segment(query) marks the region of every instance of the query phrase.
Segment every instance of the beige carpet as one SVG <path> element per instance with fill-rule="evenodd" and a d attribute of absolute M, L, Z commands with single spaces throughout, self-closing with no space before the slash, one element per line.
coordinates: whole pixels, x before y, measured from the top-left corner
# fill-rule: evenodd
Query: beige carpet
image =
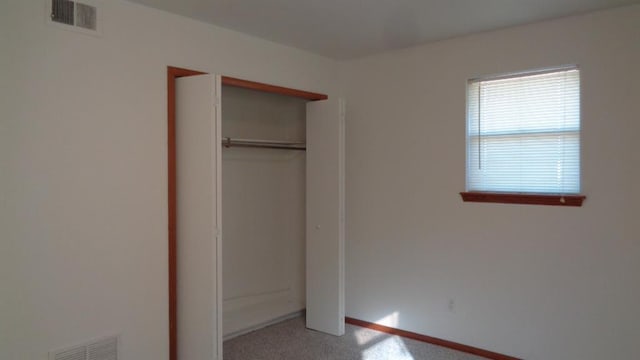
<path fill-rule="evenodd" d="M 231 360 L 347 360 L 487 360 L 480 357 L 376 331 L 347 324 L 345 336 L 337 337 L 306 329 L 303 317 L 297 317 L 224 342 L 224 360 Z"/>

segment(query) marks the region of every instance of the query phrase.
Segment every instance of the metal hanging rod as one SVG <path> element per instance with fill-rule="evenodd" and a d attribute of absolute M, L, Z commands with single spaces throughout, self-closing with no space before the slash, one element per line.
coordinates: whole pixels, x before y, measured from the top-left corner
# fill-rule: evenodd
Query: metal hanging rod
<path fill-rule="evenodd" d="M 241 147 L 264 148 L 280 149 L 299 150 L 306 150 L 306 144 L 301 142 L 293 142 L 279 141 L 269 140 L 247 139 L 241 139 L 226 137 L 222 138 L 222 145 L 227 148 L 232 147 Z"/>

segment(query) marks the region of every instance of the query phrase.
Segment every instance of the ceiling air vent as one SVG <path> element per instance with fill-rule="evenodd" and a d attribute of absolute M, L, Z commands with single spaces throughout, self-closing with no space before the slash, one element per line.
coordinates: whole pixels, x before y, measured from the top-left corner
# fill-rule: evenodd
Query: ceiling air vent
<path fill-rule="evenodd" d="M 99 9 L 92 0 L 75 1 L 67 0 L 46 0 L 49 9 L 48 18 L 50 23 L 56 25 L 60 25 L 67 29 L 95 35 L 100 35 L 100 26 Z"/>
<path fill-rule="evenodd" d="M 113 336 L 111 337 L 103 338 L 83 344 L 60 350 L 49 352 L 49 360 L 118 360 L 118 336 Z"/>

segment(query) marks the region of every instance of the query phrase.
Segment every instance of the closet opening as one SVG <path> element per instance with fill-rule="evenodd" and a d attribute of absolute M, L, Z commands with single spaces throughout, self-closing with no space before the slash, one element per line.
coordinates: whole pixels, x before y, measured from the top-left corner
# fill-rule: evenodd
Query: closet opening
<path fill-rule="evenodd" d="M 305 288 L 306 154 L 306 99 L 223 84 L 221 93 L 222 115 L 222 260 L 223 338 L 227 339 L 286 318 L 299 315 L 306 307 Z"/>
<path fill-rule="evenodd" d="M 221 231 L 223 241 L 215 240 L 213 260 L 221 259 L 222 266 L 215 271 L 219 290 L 211 299 L 213 308 L 217 307 L 212 334 L 219 339 L 213 350 L 221 356 L 221 339 L 235 336 L 274 321 L 299 314 L 307 305 L 305 270 L 305 249 L 309 240 L 307 199 L 309 186 L 306 177 L 309 171 L 306 153 L 308 102 L 328 99 L 326 95 L 222 76 L 212 82 L 211 103 L 216 110 L 207 110 L 207 106 L 202 107 L 214 122 L 202 129 L 212 132 L 206 137 L 215 156 L 212 177 L 221 189 L 211 195 L 220 202 L 222 221 L 218 220 L 213 238 Z M 186 183 L 177 184 L 180 167 L 177 163 L 177 119 L 176 86 L 178 78 L 204 76 L 202 72 L 168 66 L 168 166 L 169 324 L 170 360 L 178 360 L 178 343 L 179 306 L 186 306 L 179 293 L 185 273 L 178 275 L 185 263 L 180 257 L 180 224 L 178 211 L 181 191 Z M 339 139 L 337 102 L 313 108 L 314 125 L 329 115 L 332 120 L 323 126 L 314 126 L 320 130 L 332 129 L 322 139 Z M 337 241 L 344 241 L 334 234 L 322 235 L 332 226 L 314 226 L 313 243 L 317 243 L 318 236 L 329 236 Z M 330 208 L 311 206 L 317 222 L 337 223 L 339 219 L 329 220 L 320 216 Z M 316 154 L 339 154 L 326 147 L 334 144 L 323 140 L 316 144 Z M 322 266 L 313 265 L 313 282 L 336 274 L 322 272 Z M 324 183 L 331 189 L 339 187 L 323 180 L 312 182 L 313 194 L 320 194 Z M 330 160 L 313 156 L 313 164 L 339 164 L 337 157 Z M 328 173 L 324 167 L 312 165 L 313 173 Z M 345 314 L 337 312 L 339 324 Z M 330 261 L 333 269 L 344 270 Z M 315 295 L 310 298 L 326 303 Z M 314 285 L 314 294 L 321 290 Z"/>

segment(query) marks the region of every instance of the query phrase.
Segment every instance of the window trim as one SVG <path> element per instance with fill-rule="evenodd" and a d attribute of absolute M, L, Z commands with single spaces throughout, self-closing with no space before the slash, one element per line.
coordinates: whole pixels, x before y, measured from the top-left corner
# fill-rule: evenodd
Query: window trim
<path fill-rule="evenodd" d="M 485 192 L 474 191 L 470 192 L 460 192 L 463 202 L 499 203 L 506 204 L 546 205 L 557 206 L 562 206 L 581 207 L 586 196 L 579 194 L 543 194 L 496 192 Z"/>
<path fill-rule="evenodd" d="M 522 192 L 469 190 L 460 193 L 463 202 L 478 202 L 491 203 L 514 204 L 564 206 L 581 207 L 587 196 L 580 193 L 555 194 L 551 193 L 536 193 Z M 469 84 L 482 81 L 487 81 L 509 79 L 532 75 L 538 75 L 574 69 L 580 71 L 580 67 L 576 64 L 568 64 L 560 66 L 491 75 L 473 78 L 467 80 L 467 92 L 469 88 Z M 515 135 L 517 134 L 497 134 L 488 136 L 496 136 Z M 465 164 L 465 176 L 468 176 L 468 170 Z M 580 137 L 581 134 L 581 125 L 577 132 Z M 576 130 L 568 130 L 567 134 Z M 467 136 L 466 146 L 469 147 Z M 468 120 L 468 113 L 466 117 Z M 580 179 L 582 175 L 580 172 Z"/>

